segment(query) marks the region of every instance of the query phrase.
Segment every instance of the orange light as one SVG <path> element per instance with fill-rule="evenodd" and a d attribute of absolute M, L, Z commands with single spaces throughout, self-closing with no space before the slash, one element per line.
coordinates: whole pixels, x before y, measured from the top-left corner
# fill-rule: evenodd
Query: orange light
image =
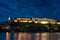
<path fill-rule="evenodd" d="M 22 22 L 28 22 L 26 21 L 19 21 Z"/>
<path fill-rule="evenodd" d="M 57 22 L 50 22 L 51 24 L 55 24 Z"/>

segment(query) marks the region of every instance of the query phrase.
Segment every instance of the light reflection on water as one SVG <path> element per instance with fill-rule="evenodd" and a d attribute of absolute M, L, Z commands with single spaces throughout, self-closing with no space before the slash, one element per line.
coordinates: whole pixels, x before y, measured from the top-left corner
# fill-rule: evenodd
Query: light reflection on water
<path fill-rule="evenodd" d="M 6 32 L 6 40 L 60 40 L 59 36 L 60 38 L 60 33 L 23 33 L 17 32 L 19 33 L 13 33 L 13 36 L 12 34 L 11 36 L 12 33 Z"/>
<path fill-rule="evenodd" d="M 10 40 L 10 33 L 6 32 L 6 40 Z"/>

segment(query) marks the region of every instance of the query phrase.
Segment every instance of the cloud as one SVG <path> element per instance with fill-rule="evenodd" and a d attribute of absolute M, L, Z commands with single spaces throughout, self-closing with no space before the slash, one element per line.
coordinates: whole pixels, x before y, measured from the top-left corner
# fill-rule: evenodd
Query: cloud
<path fill-rule="evenodd" d="M 0 9 L 1 7 L 5 9 L 2 9 L 4 12 L 0 12 L 3 13 L 0 15 L 5 16 L 11 16 L 12 14 L 12 17 L 16 16 L 16 17 L 20 16 L 19 17 L 23 16 L 21 17 L 48 17 L 55 18 L 55 15 L 57 19 L 58 17 L 56 16 L 59 16 L 59 12 L 57 12 L 57 10 L 59 11 L 59 9 L 57 9 L 56 11 L 57 6 L 56 8 L 55 5 L 57 3 L 53 3 L 56 1 L 52 0 L 8 0 L 10 1 L 6 0 L 4 1 L 6 2 L 0 2 Z M 3 15 L 4 13 L 5 12 L 6 15 Z M 9 2 L 9 3 L 8 4 L 8 2 Z M 59 8 L 59 7 L 58 6 L 58 8 Z M 1 11 L 1 8 L 0 10 Z"/>

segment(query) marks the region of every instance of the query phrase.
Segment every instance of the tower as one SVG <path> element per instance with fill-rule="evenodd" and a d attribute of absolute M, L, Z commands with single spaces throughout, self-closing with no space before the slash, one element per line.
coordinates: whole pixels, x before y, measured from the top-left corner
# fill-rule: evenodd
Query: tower
<path fill-rule="evenodd" d="M 9 20 L 11 20 L 10 16 L 8 19 Z"/>
<path fill-rule="evenodd" d="M 6 26 L 10 29 L 8 30 L 12 29 L 10 25 L 12 21 L 12 18 L 10 17 L 8 17 L 7 21 L 7 25 L 9 26 Z"/>
<path fill-rule="evenodd" d="M 10 17 L 8 17 L 8 22 L 11 22 L 12 20 L 12 18 Z"/>

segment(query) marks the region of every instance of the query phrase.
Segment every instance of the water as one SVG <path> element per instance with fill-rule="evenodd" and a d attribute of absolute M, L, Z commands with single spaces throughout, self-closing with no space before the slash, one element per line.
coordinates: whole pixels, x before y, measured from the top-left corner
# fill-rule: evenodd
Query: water
<path fill-rule="evenodd" d="M 13 32 L 7 32 L 5 33 L 0 33 L 0 40 L 60 40 L 60 33 L 27 33 L 17 32 L 19 33 Z"/>

